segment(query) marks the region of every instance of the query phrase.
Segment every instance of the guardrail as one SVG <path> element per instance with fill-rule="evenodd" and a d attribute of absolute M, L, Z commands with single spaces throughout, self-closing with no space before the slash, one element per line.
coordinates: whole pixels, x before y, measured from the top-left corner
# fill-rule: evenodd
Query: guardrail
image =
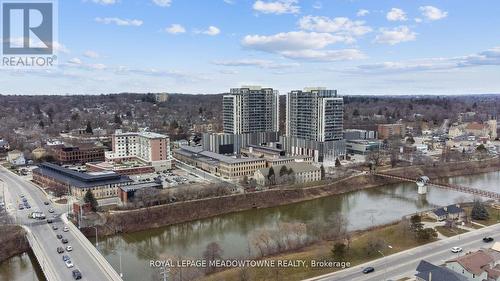
<path fill-rule="evenodd" d="M 89 254 L 91 256 L 97 260 L 97 263 L 102 272 L 104 272 L 108 278 L 108 280 L 117 281 L 123 281 L 119 275 L 109 263 L 94 246 L 80 231 L 72 222 L 68 220 L 66 214 L 62 214 L 62 219 L 64 223 L 68 226 L 70 230 L 75 236 L 82 246 Z"/>
<path fill-rule="evenodd" d="M 29 228 L 25 226 L 21 226 L 26 230 L 26 237 L 35 256 L 44 274 L 45 278 L 49 281 L 61 281 L 55 271 L 54 267 L 51 263 L 50 259 L 47 257 L 46 253 L 42 248 L 36 237 L 34 236 Z"/>

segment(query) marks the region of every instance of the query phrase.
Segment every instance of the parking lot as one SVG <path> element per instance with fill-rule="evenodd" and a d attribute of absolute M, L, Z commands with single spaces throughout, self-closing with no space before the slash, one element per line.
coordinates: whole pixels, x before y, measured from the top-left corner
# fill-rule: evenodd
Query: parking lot
<path fill-rule="evenodd" d="M 172 187 L 184 185 L 204 183 L 207 183 L 208 181 L 186 171 L 178 169 L 174 169 L 166 171 L 153 173 L 151 173 L 131 176 L 132 179 L 138 182 L 147 182 L 152 181 L 156 178 L 160 177 L 166 183 L 168 187 Z"/>

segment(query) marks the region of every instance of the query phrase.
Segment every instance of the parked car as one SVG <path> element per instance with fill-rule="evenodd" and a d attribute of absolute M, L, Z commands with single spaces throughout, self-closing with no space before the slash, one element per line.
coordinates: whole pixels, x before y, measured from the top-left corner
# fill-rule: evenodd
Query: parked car
<path fill-rule="evenodd" d="M 365 274 L 371 273 L 375 271 L 376 270 L 372 267 L 368 267 L 364 268 L 362 272 Z"/>
<path fill-rule="evenodd" d="M 65 263 L 67 260 L 70 260 L 70 257 L 67 255 L 63 255 L 62 258 Z"/>
<path fill-rule="evenodd" d="M 47 219 L 47 223 L 50 223 L 48 224 L 53 223 L 53 220 L 51 219 Z"/>
<path fill-rule="evenodd" d="M 460 247 L 452 247 L 451 252 L 453 253 L 457 253 L 462 252 L 463 249 Z"/>
<path fill-rule="evenodd" d="M 72 271 L 72 275 L 75 280 L 78 280 L 82 278 L 82 276 L 81 272 L 77 269 L 76 269 Z"/>
<path fill-rule="evenodd" d="M 64 251 L 63 247 L 58 247 L 57 249 L 57 253 L 61 254 L 61 253 L 65 252 Z"/>
<path fill-rule="evenodd" d="M 51 208 L 47 211 L 50 213 L 54 213 L 54 209 Z"/>
<path fill-rule="evenodd" d="M 19 210 L 23 210 L 24 209 L 24 205 L 23 204 L 19 204 Z"/>
<path fill-rule="evenodd" d="M 494 241 L 494 238 L 490 237 L 484 237 L 483 240 L 483 242 L 488 243 Z"/>
<path fill-rule="evenodd" d="M 72 252 L 72 246 L 68 246 L 70 245 L 66 246 L 66 251 L 70 252 L 71 250 Z"/>
<path fill-rule="evenodd" d="M 44 204 L 45 205 L 49 205 L 49 202 L 45 201 Z"/>
<path fill-rule="evenodd" d="M 52 228 L 54 230 L 58 230 L 58 229 L 57 225 L 53 225 Z"/>
<path fill-rule="evenodd" d="M 63 244 L 67 244 L 68 242 L 69 241 L 65 238 L 61 239 L 61 241 Z"/>
<path fill-rule="evenodd" d="M 66 226 L 64 226 L 63 231 L 64 232 L 68 232 L 69 230 L 70 229 Z"/>
<path fill-rule="evenodd" d="M 74 266 L 72 262 L 70 261 L 72 260 L 69 260 L 65 261 L 65 263 L 67 267 L 68 268 L 72 268 Z"/>
<path fill-rule="evenodd" d="M 60 234 L 58 234 L 56 235 L 57 239 L 61 239 L 64 237 Z"/>

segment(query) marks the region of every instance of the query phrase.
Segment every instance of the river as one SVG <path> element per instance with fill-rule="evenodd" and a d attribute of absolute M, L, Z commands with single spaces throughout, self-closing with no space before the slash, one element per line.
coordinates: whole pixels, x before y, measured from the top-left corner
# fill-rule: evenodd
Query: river
<path fill-rule="evenodd" d="M 334 213 L 340 213 L 345 216 L 349 223 L 348 228 L 352 230 L 362 229 L 399 220 L 402 216 L 444 205 L 473 200 L 473 196 L 452 191 L 435 188 L 430 188 L 428 194 L 420 197 L 417 193 L 416 183 L 399 183 L 337 195 L 289 205 L 263 209 L 256 209 L 150 230 L 98 239 L 99 249 L 118 272 L 120 272 L 120 251 L 123 268 L 124 280 L 158 280 L 158 270 L 150 268 L 149 260 L 175 255 L 179 255 L 183 257 L 197 257 L 201 256 L 207 244 L 214 241 L 218 242 L 224 251 L 224 258 L 243 256 L 248 253 L 248 246 L 247 237 L 254 229 L 274 227 L 277 222 L 300 222 L 309 223 L 315 221 L 324 221 Z M 500 172 L 491 172 L 477 175 L 451 178 L 446 180 L 452 183 L 477 187 L 482 189 L 500 192 Z M 2 277 L 3 266 L 0 270 L 0 277 Z"/>

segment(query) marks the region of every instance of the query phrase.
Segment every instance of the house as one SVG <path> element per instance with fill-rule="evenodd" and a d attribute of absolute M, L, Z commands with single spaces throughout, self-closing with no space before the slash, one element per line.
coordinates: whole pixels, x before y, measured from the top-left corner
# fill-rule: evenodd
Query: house
<path fill-rule="evenodd" d="M 35 160 L 38 160 L 42 158 L 47 155 L 47 151 L 46 149 L 41 147 L 38 147 L 32 151 L 32 155 Z"/>
<path fill-rule="evenodd" d="M 466 215 L 465 210 L 462 208 L 457 204 L 453 204 L 453 205 L 446 206 L 444 207 L 438 208 L 430 212 L 429 215 L 430 217 L 435 219 L 438 221 L 442 221 L 447 219 L 456 220 L 462 220 Z"/>
<path fill-rule="evenodd" d="M 22 166 L 26 164 L 26 160 L 24 156 L 24 153 L 18 150 L 14 150 L 7 153 L 7 161 L 11 164 L 15 166 Z"/>
<path fill-rule="evenodd" d="M 469 281 L 466 277 L 459 274 L 445 267 L 437 266 L 428 262 L 422 259 L 416 269 L 417 273 L 415 277 L 417 281 Z"/>
<path fill-rule="evenodd" d="M 260 186 L 265 186 L 269 185 L 269 175 L 270 169 L 273 169 L 276 184 L 287 182 L 286 181 L 285 177 L 288 177 L 293 180 L 293 183 L 305 183 L 317 181 L 321 180 L 321 169 L 311 164 L 304 162 L 294 162 L 283 165 L 278 165 L 268 168 L 263 168 L 255 171 L 253 178 L 257 181 L 255 182 Z M 283 167 L 286 167 L 287 172 L 286 174 L 282 174 Z"/>
<path fill-rule="evenodd" d="M 469 253 L 465 255 L 445 262 L 446 269 L 447 268 L 454 271 L 464 276 L 471 281 L 481 281 L 485 280 L 492 281 L 500 281 L 500 267 L 498 263 L 500 260 L 500 252 L 498 252 L 493 249 L 482 249 L 475 252 Z"/>

